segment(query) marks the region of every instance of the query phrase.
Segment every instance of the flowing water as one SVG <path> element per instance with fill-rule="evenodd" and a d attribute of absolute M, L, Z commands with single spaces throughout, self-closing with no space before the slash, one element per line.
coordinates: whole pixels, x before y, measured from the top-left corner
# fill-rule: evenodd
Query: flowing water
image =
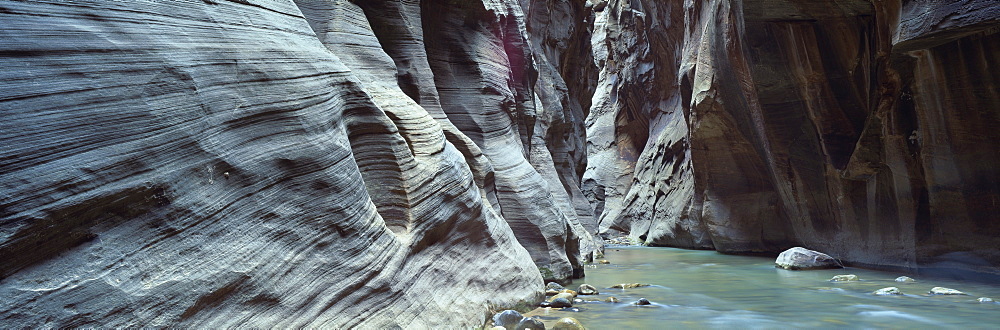
<path fill-rule="evenodd" d="M 560 317 L 574 317 L 589 329 L 742 328 L 1000 328 L 1000 303 L 978 303 L 978 297 L 992 297 L 1000 302 L 1000 285 L 915 277 L 916 283 L 894 282 L 901 274 L 853 268 L 826 270 L 792 271 L 774 268 L 773 258 L 725 255 L 714 252 L 663 248 L 608 246 L 605 257 L 611 264 L 588 266 L 586 278 L 574 281 L 568 288 L 576 290 L 579 284 L 588 283 L 598 288 L 600 295 L 577 297 L 584 299 L 598 299 L 602 302 L 579 302 L 574 304 L 575 309 L 537 309 L 527 315 L 542 319 L 549 327 Z M 956 289 L 969 294 L 956 296 L 928 295 L 927 291 L 936 286 Z M 871 291 L 890 286 L 898 287 L 902 292 L 902 296 L 874 296 Z M 829 282 L 830 277 L 841 274 L 855 274 L 861 278 L 859 282 Z M 634 282 L 652 284 L 652 286 L 630 289 L 609 289 L 613 284 Z M 647 298 L 653 305 L 637 306 L 629 304 L 640 298 Z M 616 304 L 603 302 L 610 295 L 622 301 Z"/>

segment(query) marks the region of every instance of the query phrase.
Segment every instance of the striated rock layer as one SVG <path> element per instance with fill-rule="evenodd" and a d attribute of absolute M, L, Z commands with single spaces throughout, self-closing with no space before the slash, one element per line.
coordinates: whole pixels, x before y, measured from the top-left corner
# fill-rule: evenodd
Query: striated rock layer
<path fill-rule="evenodd" d="M 31 327 L 132 326 L 230 327 L 415 328 L 479 325 L 487 308 L 541 300 L 543 276 L 559 281 L 582 273 L 582 255 L 596 248 L 589 233 L 597 230 L 577 182 L 582 164 L 582 94 L 567 91 L 559 68 L 576 63 L 538 58 L 581 49 L 581 45 L 534 50 L 520 3 L 509 1 L 339 1 L 327 0 L 239 1 L 0 1 L 0 112 L 0 296 L 0 320 L 5 324 Z M 537 40 L 567 40 L 573 36 L 543 36 Z"/>
<path fill-rule="evenodd" d="M 1000 7 L 993 1 L 971 0 L 948 3 L 933 1 L 821 1 L 781 0 L 647 1 L 595 1 L 594 58 L 602 71 L 587 122 L 589 161 L 582 188 L 599 213 L 601 231 L 621 230 L 652 245 L 716 249 L 725 253 L 775 252 L 799 245 L 826 252 L 851 264 L 933 271 L 945 268 L 1000 275 L 1000 203 L 1000 151 L 994 144 L 1000 124 L 1000 98 L 996 63 L 1000 54 Z"/>

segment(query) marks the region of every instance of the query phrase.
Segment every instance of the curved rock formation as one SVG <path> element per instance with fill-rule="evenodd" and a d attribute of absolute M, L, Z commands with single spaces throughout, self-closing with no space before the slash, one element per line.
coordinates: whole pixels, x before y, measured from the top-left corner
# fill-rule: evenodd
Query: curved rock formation
<path fill-rule="evenodd" d="M 555 88 L 540 87 L 521 7 L 509 1 L 470 1 L 458 7 L 447 1 L 201 1 L 137 2 L 0 1 L 0 64 L 0 106 L 2 110 L 0 164 L 0 293 L 0 318 L 5 325 L 66 327 L 91 326 L 273 327 L 380 328 L 480 325 L 487 308 L 541 300 L 543 277 L 558 280 L 581 274 L 581 255 L 594 247 L 578 216 L 589 214 L 572 180 L 577 174 L 562 167 L 583 162 L 571 109 L 536 111 L 536 94 L 554 94 Z M 544 102 L 568 96 L 540 96 Z"/>
<path fill-rule="evenodd" d="M 589 163 L 583 187 L 600 213 L 601 229 L 625 231 L 649 244 L 714 249 L 725 252 L 775 252 L 797 245 L 809 246 L 856 265 L 931 270 L 945 268 L 1000 275 L 1000 223 L 993 220 L 1000 209 L 1000 171 L 994 166 L 1000 153 L 990 141 L 996 140 L 1000 100 L 996 71 L 989 68 L 997 56 L 1000 5 L 974 0 L 946 3 L 927 1 L 716 1 L 613 1 L 596 3 L 595 58 L 603 70 L 588 121 Z"/>

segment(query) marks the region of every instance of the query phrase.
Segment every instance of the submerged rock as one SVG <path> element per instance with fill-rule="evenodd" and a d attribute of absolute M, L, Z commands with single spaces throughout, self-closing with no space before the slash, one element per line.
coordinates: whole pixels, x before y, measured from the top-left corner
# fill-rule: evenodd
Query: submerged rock
<path fill-rule="evenodd" d="M 512 310 L 505 310 L 497 313 L 493 316 L 493 325 L 497 327 L 502 327 L 508 330 L 512 330 L 516 328 L 519 322 L 524 318 L 522 314 L 516 311 Z"/>
<path fill-rule="evenodd" d="M 551 307 L 556 308 L 560 308 L 573 307 L 572 303 L 569 299 L 563 298 L 557 298 L 551 301 Z"/>
<path fill-rule="evenodd" d="M 860 280 L 858 276 L 853 274 L 849 274 L 847 275 L 837 275 L 830 279 L 830 281 L 835 282 L 859 281 Z"/>
<path fill-rule="evenodd" d="M 634 302 L 633 301 L 633 305 L 650 305 L 651 303 L 648 299 L 644 298 L 641 298 Z"/>
<path fill-rule="evenodd" d="M 978 302 L 983 303 L 992 303 L 995 301 L 991 298 L 987 297 L 981 297 L 977 299 Z"/>
<path fill-rule="evenodd" d="M 873 292 L 872 293 L 872 294 L 877 295 L 900 295 L 903 293 L 896 287 L 887 287 L 885 288 L 879 289 Z"/>
<path fill-rule="evenodd" d="M 900 276 L 895 279 L 896 282 L 900 282 L 911 283 L 916 281 L 912 278 L 905 276 Z"/>
<path fill-rule="evenodd" d="M 599 260 L 599 263 L 602 264 L 610 264 L 610 261 L 602 259 L 603 260 Z"/>
<path fill-rule="evenodd" d="M 624 289 L 629 289 L 633 288 L 650 286 L 650 284 L 636 283 L 620 283 L 622 284 L 617 284 L 611 287 L 611 288 Z"/>
<path fill-rule="evenodd" d="M 937 295 L 965 295 L 965 293 L 958 290 L 942 287 L 933 287 L 929 292 L 930 294 Z"/>
<path fill-rule="evenodd" d="M 599 292 L 594 286 L 587 284 L 581 284 L 578 289 L 578 294 L 581 295 L 595 295 L 599 294 Z"/>
<path fill-rule="evenodd" d="M 569 317 L 565 317 L 560 319 L 553 325 L 552 330 L 584 330 L 585 328 L 579 321 L 574 318 Z"/>
<path fill-rule="evenodd" d="M 618 303 L 620 302 L 619 298 L 612 296 L 607 298 L 603 301 L 610 303 Z"/>
<path fill-rule="evenodd" d="M 524 330 L 528 329 L 537 330 L 545 330 L 545 325 L 541 321 L 530 317 L 524 317 L 516 326 L 516 330 Z"/>
<path fill-rule="evenodd" d="M 779 254 L 775 262 L 776 267 L 791 270 L 825 269 L 832 268 L 841 268 L 843 267 L 837 260 L 830 256 L 820 252 L 807 249 L 800 247 L 794 247 Z"/>

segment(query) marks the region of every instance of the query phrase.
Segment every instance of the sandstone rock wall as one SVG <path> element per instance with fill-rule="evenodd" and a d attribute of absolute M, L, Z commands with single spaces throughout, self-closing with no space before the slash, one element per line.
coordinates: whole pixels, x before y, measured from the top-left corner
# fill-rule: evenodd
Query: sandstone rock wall
<path fill-rule="evenodd" d="M 583 185 L 600 215 L 601 231 L 621 230 L 649 244 L 712 249 L 732 253 L 775 252 L 798 244 L 827 252 L 850 263 L 878 267 L 921 269 L 949 268 L 1000 274 L 1000 225 L 996 220 L 999 191 L 995 140 L 998 102 L 995 68 L 999 6 L 989 1 L 936 2 L 932 1 L 717 1 L 611 1 L 599 3 L 594 33 L 595 57 L 602 70 L 588 121 L 589 162 Z"/>
<path fill-rule="evenodd" d="M 591 212 L 574 182 L 583 161 L 579 123 L 581 95 L 566 91 L 557 69 L 574 61 L 549 63 L 531 46 L 521 4 L 507 1 L 335 1 L 329 0 L 241 1 L 0 1 L 0 141 L 0 297 L 0 321 L 30 327 L 128 326 L 387 328 L 479 325 L 487 308 L 540 300 L 543 276 L 561 280 L 581 273 L 581 255 L 594 247 L 584 226 Z"/>

